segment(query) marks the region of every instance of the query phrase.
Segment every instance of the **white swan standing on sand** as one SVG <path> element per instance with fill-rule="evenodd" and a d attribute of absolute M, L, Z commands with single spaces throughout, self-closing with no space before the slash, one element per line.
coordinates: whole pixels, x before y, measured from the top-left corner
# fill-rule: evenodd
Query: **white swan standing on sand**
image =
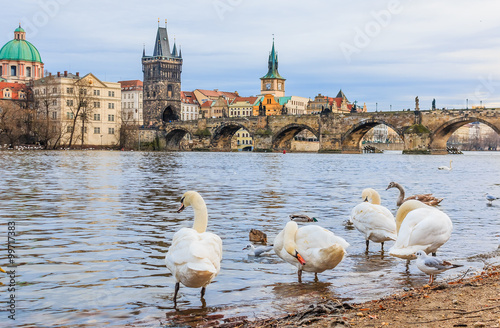
<path fill-rule="evenodd" d="M 381 249 L 383 250 L 384 241 L 396 240 L 396 223 L 393 214 L 386 208 L 380 205 L 380 197 L 377 191 L 371 188 L 367 188 L 362 191 L 362 196 L 363 202 L 357 205 L 351 210 L 350 221 L 358 231 L 364 234 L 366 242 L 366 249 L 368 250 L 370 240 L 374 242 L 381 243 Z"/>
<path fill-rule="evenodd" d="M 448 166 L 439 166 L 438 169 L 441 170 L 451 171 L 452 169 L 452 160 L 450 160 L 450 164 L 448 168 Z"/>
<path fill-rule="evenodd" d="M 421 250 L 416 252 L 417 259 L 416 264 L 419 269 L 423 272 L 430 275 L 429 284 L 432 284 L 434 280 L 434 275 L 456 267 L 461 267 L 462 265 L 453 264 L 447 261 L 445 261 L 437 257 L 432 257 L 428 256 L 424 251 Z"/>
<path fill-rule="evenodd" d="M 444 198 L 438 198 L 431 195 L 433 194 L 419 194 L 411 196 L 410 196 L 405 199 L 405 192 L 403 187 L 398 183 L 394 182 L 390 182 L 387 188 L 385 189 L 387 190 L 391 188 L 397 188 L 400 192 L 399 196 L 397 200 L 397 206 L 401 206 L 402 203 L 406 201 L 411 199 L 415 199 L 420 201 L 428 205 L 434 206 L 439 204 L 443 199 Z"/>
<path fill-rule="evenodd" d="M 397 238 L 395 244 L 389 249 L 389 254 L 403 259 L 410 260 L 415 258 L 415 253 L 420 250 L 424 251 L 427 254 L 432 253 L 434 256 L 438 248 L 448 241 L 451 236 L 453 226 L 451 220 L 448 215 L 436 208 L 427 205 L 417 200 L 410 200 L 403 203 L 399 209 L 396 215 Z"/>
<path fill-rule="evenodd" d="M 174 299 L 175 305 L 180 282 L 186 287 L 197 288 L 201 288 L 201 298 L 203 299 L 206 286 L 216 277 L 220 270 L 220 264 L 222 256 L 222 243 L 221 238 L 217 235 L 206 231 L 208 220 L 208 215 L 206 205 L 202 197 L 196 191 L 188 191 L 181 197 L 181 206 L 177 212 L 180 212 L 188 206 L 192 206 L 194 210 L 194 221 L 193 228 L 183 228 L 174 234 L 172 243 L 166 255 L 165 260 L 167 268 L 171 271 L 176 280 Z"/>
<path fill-rule="evenodd" d="M 349 245 L 343 238 L 336 236 L 333 232 L 316 225 L 307 225 L 299 229 L 297 223 L 293 221 L 289 221 L 281 232 L 276 237 L 274 241 L 274 249 L 277 255 L 285 261 L 297 267 L 298 269 L 298 280 L 301 282 L 302 271 L 314 272 L 317 280 L 317 274 L 329 269 L 335 268 L 342 260 L 345 254 L 345 250 Z"/>

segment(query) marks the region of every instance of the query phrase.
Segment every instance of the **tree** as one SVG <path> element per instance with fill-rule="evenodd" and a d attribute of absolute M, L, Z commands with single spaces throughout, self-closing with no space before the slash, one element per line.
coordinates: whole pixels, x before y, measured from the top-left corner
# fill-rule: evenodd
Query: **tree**
<path fill-rule="evenodd" d="M 94 103 L 95 97 L 92 96 L 92 86 L 91 81 L 87 81 L 82 78 L 74 83 L 74 86 L 71 95 L 67 100 L 67 106 L 70 111 L 69 119 L 71 120 L 68 131 L 70 134 L 68 145 L 70 149 L 73 144 L 73 139 L 77 140 L 80 136 L 82 147 L 84 144 L 86 130 L 85 129 L 86 125 L 91 119 L 92 114 L 94 110 Z M 81 125 L 80 135 L 76 134 L 77 121 L 80 121 Z"/>
<path fill-rule="evenodd" d="M 20 103 L 15 101 L 9 100 L 0 100 L 0 136 L 3 142 L 5 142 L 12 146 L 18 145 L 20 141 L 25 132 L 24 133 L 23 127 L 25 119 L 25 114 Z"/>

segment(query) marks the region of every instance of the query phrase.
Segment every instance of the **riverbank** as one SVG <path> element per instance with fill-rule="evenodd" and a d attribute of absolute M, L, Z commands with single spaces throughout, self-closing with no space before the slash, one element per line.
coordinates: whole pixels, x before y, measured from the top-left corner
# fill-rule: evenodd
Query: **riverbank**
<path fill-rule="evenodd" d="M 309 327 L 313 328 L 334 327 L 416 327 L 420 328 L 433 327 L 447 328 L 456 327 L 500 327 L 500 266 L 495 266 L 484 271 L 480 274 L 467 278 L 430 286 L 427 285 L 380 299 L 358 304 L 352 304 L 342 303 L 336 300 L 325 300 L 301 312 L 290 314 L 286 317 L 249 322 L 242 322 L 238 325 L 223 324 L 218 327 L 242 327 L 253 328 L 260 327 L 264 328 L 279 327 Z"/>

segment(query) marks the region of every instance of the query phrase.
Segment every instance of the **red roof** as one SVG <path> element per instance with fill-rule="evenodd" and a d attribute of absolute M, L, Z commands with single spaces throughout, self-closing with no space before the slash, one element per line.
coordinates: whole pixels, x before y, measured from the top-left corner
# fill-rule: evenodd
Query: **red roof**
<path fill-rule="evenodd" d="M 143 88 L 143 82 L 139 80 L 128 80 L 126 81 L 119 81 L 117 82 L 121 84 L 122 91 L 133 90 L 142 90 Z"/>
<path fill-rule="evenodd" d="M 208 97 L 213 97 L 224 96 L 228 98 L 234 98 L 239 97 L 239 96 L 238 92 L 232 92 L 218 91 L 217 89 L 213 90 L 210 90 L 196 89 L 203 94 Z"/>
<path fill-rule="evenodd" d="M 257 97 L 237 97 L 232 101 L 232 105 L 233 104 L 237 102 L 248 102 L 253 105 L 256 101 L 259 98 Z"/>
<path fill-rule="evenodd" d="M 205 102 L 201 105 L 201 108 L 210 108 L 212 104 L 213 101 L 209 100 Z"/>
<path fill-rule="evenodd" d="M 180 96 L 181 94 L 181 101 L 185 103 L 194 104 L 198 104 L 197 100 L 194 94 L 194 92 L 186 91 L 181 91 Z"/>
<path fill-rule="evenodd" d="M 21 83 L 0 82 L 0 99 L 8 99 L 19 100 L 19 92 L 22 91 L 26 94 L 28 89 L 26 85 Z M 4 93 L 5 89 L 9 89 L 11 92 L 11 94 L 9 98 L 4 98 Z"/>

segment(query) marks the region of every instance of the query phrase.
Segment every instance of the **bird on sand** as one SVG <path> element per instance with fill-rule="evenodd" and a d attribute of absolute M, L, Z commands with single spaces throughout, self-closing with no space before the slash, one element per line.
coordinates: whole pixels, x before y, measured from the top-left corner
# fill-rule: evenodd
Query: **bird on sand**
<path fill-rule="evenodd" d="M 489 205 L 492 205 L 492 202 L 495 200 L 499 199 L 499 197 L 496 197 L 491 195 L 487 193 L 486 195 L 485 193 L 485 196 L 487 200 L 489 203 Z"/>
<path fill-rule="evenodd" d="M 267 246 L 258 246 L 256 247 L 252 244 L 248 244 L 242 249 L 245 250 L 249 250 L 248 255 L 251 256 L 255 256 L 257 257 L 269 252 L 273 250 L 273 245 Z"/>
<path fill-rule="evenodd" d="M 194 191 L 188 191 L 181 197 L 181 205 L 177 212 L 182 212 L 187 206 L 192 206 L 194 211 L 194 221 L 193 228 L 182 228 L 174 234 L 172 243 L 166 255 L 165 260 L 167 268 L 171 271 L 176 280 L 174 298 L 175 305 L 180 282 L 186 287 L 195 288 L 201 288 L 201 295 L 202 301 L 204 296 L 206 287 L 218 274 L 220 270 L 220 264 L 222 257 L 222 241 L 220 237 L 214 233 L 206 232 L 208 221 L 208 216 L 206 204 L 200 194 Z"/>
<path fill-rule="evenodd" d="M 408 200 L 413 199 L 418 200 L 424 203 L 425 204 L 432 206 L 438 205 L 443 199 L 444 198 L 439 198 L 435 197 L 431 194 L 418 194 L 410 196 L 406 198 L 405 197 L 405 192 L 403 187 L 398 183 L 394 182 L 390 182 L 387 188 L 385 189 L 387 190 L 391 188 L 397 188 L 400 192 L 399 196 L 397 200 L 397 206 L 401 206 L 402 203 Z"/>
<path fill-rule="evenodd" d="M 449 168 L 448 166 L 439 166 L 438 169 L 440 170 L 451 171 L 452 169 L 452 160 L 450 160 L 450 164 Z"/>
<path fill-rule="evenodd" d="M 416 264 L 419 269 L 423 272 L 430 275 L 429 285 L 433 283 L 434 279 L 434 275 L 445 271 L 454 268 L 461 267 L 462 265 L 453 264 L 447 261 L 442 260 L 441 258 L 432 256 L 428 256 L 424 251 L 420 250 L 415 253 L 417 257 Z"/>
<path fill-rule="evenodd" d="M 297 222 L 315 222 L 319 221 L 315 218 L 313 216 L 312 218 L 304 214 L 290 214 L 289 216 L 290 220 Z"/>

